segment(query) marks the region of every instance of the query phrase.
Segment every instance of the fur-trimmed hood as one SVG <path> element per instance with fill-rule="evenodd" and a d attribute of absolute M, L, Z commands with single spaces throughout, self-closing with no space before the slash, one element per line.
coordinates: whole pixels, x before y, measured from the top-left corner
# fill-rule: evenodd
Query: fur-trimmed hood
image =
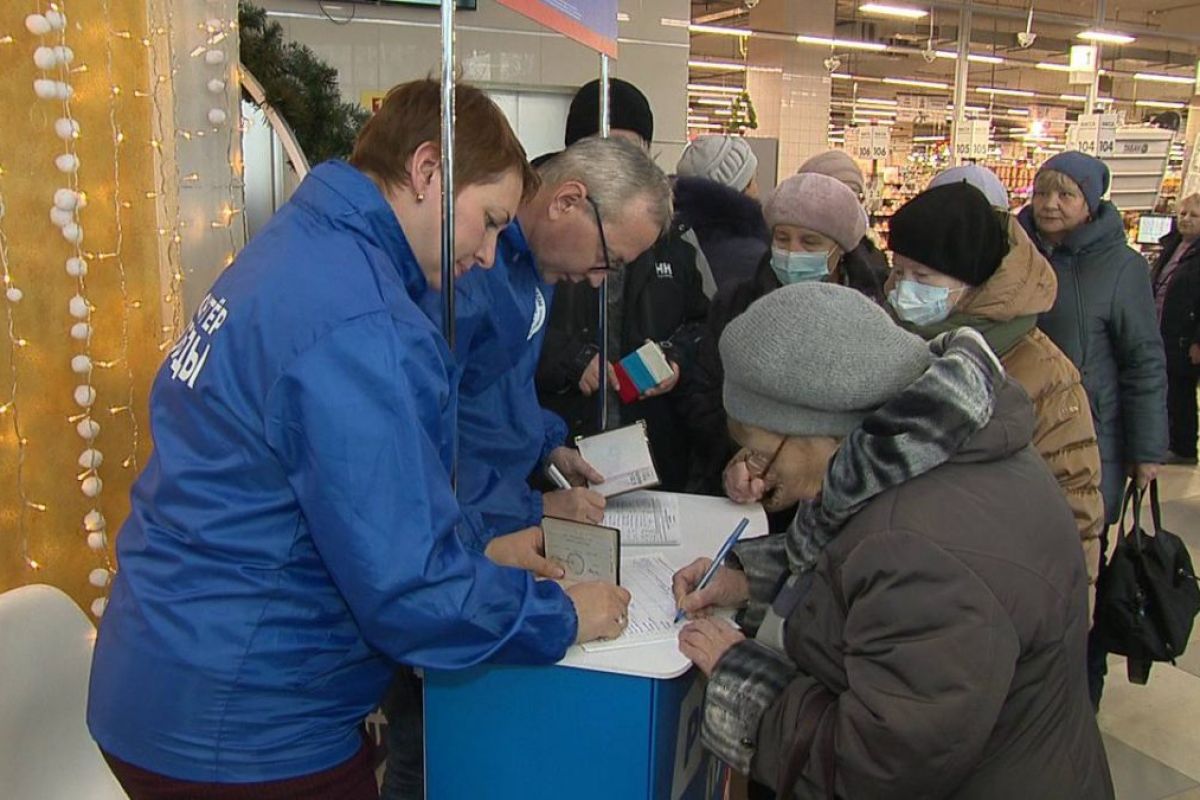
<path fill-rule="evenodd" d="M 717 182 L 697 177 L 676 178 L 674 186 L 675 221 L 698 232 L 717 233 L 732 236 L 762 238 L 765 242 L 769 237 L 761 205 L 757 200 Z"/>

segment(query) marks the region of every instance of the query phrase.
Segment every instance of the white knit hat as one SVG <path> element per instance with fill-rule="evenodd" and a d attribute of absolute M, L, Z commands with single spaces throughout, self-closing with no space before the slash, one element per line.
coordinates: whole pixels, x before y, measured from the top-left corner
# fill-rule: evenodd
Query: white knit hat
<path fill-rule="evenodd" d="M 743 191 L 757 172 L 757 158 L 743 137 L 730 135 L 706 135 L 695 138 L 685 150 L 676 168 L 677 175 L 681 177 L 701 177 L 718 182 L 738 191 Z"/>

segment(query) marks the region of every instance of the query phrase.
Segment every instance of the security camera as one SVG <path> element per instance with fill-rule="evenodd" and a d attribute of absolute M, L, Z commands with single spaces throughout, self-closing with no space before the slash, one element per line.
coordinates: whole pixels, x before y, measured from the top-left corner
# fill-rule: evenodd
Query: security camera
<path fill-rule="evenodd" d="M 831 55 L 825 59 L 823 63 L 826 69 L 830 72 L 836 71 L 841 65 L 841 59 L 835 55 Z"/>
<path fill-rule="evenodd" d="M 1035 42 L 1037 38 L 1037 34 L 1030 31 L 1023 31 L 1015 33 L 1018 46 L 1022 49 L 1026 49 L 1032 46 Z"/>
<path fill-rule="evenodd" d="M 753 10 L 759 4 L 760 0 L 743 0 L 743 4 L 747 10 Z"/>
<path fill-rule="evenodd" d="M 937 54 L 935 50 L 931 45 L 921 51 L 921 55 L 926 63 L 931 64 L 937 59 Z"/>

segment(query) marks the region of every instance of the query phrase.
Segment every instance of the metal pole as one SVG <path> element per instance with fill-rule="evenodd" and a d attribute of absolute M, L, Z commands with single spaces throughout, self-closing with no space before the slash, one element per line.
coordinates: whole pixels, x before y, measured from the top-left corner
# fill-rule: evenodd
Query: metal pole
<path fill-rule="evenodd" d="M 607 272 L 605 276 L 598 290 L 598 373 L 599 383 L 598 387 L 599 425 L 601 431 L 608 430 L 608 377 L 607 373 L 608 357 L 608 309 Z M 609 57 L 601 53 L 600 66 L 599 97 L 600 101 L 599 117 L 600 127 L 599 132 L 601 137 L 608 138 L 610 134 Z M 601 209 L 602 213 L 608 209 Z"/>
<path fill-rule="evenodd" d="M 454 190 L 453 164 L 454 156 L 454 86 L 455 82 L 454 65 L 454 19 L 456 0 L 441 0 L 442 59 L 441 64 L 441 192 L 442 214 L 441 261 L 443 312 L 443 332 L 451 351 L 455 346 Z"/>
<path fill-rule="evenodd" d="M 972 10 L 969 4 L 964 3 L 960 10 L 958 32 L 958 44 L 953 101 L 954 107 L 953 125 L 951 135 L 951 161 L 954 166 L 963 163 L 958 150 L 963 137 L 966 114 L 965 108 L 967 96 L 970 37 L 972 21 Z"/>
<path fill-rule="evenodd" d="M 456 0 L 441 0 L 442 66 L 441 75 L 441 158 L 440 164 L 442 218 L 441 256 L 442 328 L 450 351 L 454 352 L 456 335 L 454 255 L 455 251 L 454 222 L 454 149 L 455 89 L 454 20 Z M 452 490 L 456 491 L 458 446 L 456 425 L 449 472 Z"/>
<path fill-rule="evenodd" d="M 1097 112 L 1097 105 L 1102 47 L 1099 42 L 1093 42 L 1095 49 L 1095 63 L 1094 72 L 1086 94 L 1085 109 L 1084 113 L 1089 115 Z M 1096 9 L 1096 24 L 1098 29 L 1103 29 L 1106 12 L 1106 0 L 1097 0 Z"/>

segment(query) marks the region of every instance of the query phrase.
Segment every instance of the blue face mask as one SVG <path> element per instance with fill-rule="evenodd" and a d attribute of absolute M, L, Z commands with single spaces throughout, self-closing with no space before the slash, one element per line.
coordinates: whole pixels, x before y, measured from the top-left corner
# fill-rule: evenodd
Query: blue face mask
<path fill-rule="evenodd" d="M 901 319 L 916 326 L 926 326 L 942 322 L 949 316 L 951 308 L 949 301 L 951 289 L 933 286 L 910 280 L 900 280 L 896 288 L 889 293 L 888 300 Z"/>
<path fill-rule="evenodd" d="M 781 283 L 786 286 L 794 283 L 820 281 L 829 275 L 828 266 L 829 252 L 790 251 L 772 247 L 771 267 Z"/>

